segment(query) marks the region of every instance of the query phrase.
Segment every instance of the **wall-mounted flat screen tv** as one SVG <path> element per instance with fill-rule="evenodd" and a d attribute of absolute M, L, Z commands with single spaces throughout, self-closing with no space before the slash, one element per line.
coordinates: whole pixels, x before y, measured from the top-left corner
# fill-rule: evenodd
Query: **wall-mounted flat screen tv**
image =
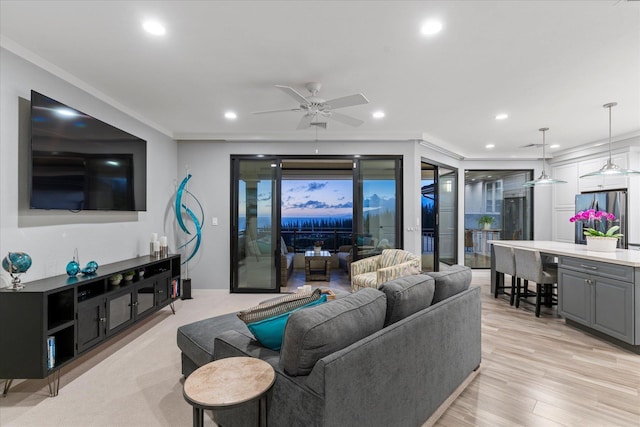
<path fill-rule="evenodd" d="M 30 208 L 35 209 L 54 209 L 75 211 L 92 210 L 125 211 L 146 211 L 146 141 L 50 98 L 35 91 L 31 91 L 31 141 Z"/>

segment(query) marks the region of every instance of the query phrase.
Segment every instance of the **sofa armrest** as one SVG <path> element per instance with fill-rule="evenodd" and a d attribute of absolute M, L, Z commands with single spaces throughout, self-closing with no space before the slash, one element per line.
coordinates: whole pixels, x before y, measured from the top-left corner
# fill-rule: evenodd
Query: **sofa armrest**
<path fill-rule="evenodd" d="M 377 284 L 380 285 L 396 278 L 409 275 L 416 274 L 420 273 L 420 260 L 410 260 L 405 262 L 388 267 L 377 269 Z"/>
<path fill-rule="evenodd" d="M 373 272 L 377 270 L 380 257 L 379 255 L 374 256 L 358 260 L 351 263 L 351 276 L 353 277 L 357 275 L 369 272 Z"/>

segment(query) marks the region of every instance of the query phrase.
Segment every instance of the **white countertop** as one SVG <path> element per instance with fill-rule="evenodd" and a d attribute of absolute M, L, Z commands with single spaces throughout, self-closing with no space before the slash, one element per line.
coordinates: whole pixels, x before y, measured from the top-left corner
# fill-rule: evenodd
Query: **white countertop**
<path fill-rule="evenodd" d="M 517 247 L 535 249 L 545 253 L 557 256 L 568 256 L 572 257 L 635 267 L 640 267 L 640 251 L 636 250 L 617 249 L 615 252 L 606 252 L 588 251 L 586 245 L 582 245 L 551 241 L 536 241 L 514 240 L 489 240 L 490 244 L 512 247 Z"/>

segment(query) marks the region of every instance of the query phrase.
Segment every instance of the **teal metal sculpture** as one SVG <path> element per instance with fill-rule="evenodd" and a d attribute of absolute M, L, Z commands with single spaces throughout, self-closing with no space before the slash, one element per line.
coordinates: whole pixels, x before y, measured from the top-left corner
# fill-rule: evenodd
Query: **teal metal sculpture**
<path fill-rule="evenodd" d="M 193 236 L 186 242 L 177 248 L 180 249 L 185 248 L 194 242 L 191 252 L 181 264 L 185 264 L 193 258 L 200 248 L 202 235 L 202 225 L 204 221 L 204 212 L 202 206 L 199 201 L 186 187 L 192 175 L 188 174 L 182 181 L 177 190 L 175 201 L 175 211 L 178 224 L 183 232 L 184 232 L 188 235 L 192 235 L 192 233 L 188 228 L 184 221 L 183 212 L 186 213 L 195 228 Z M 183 202 L 184 195 L 188 195 L 198 206 L 200 215 L 199 217 L 188 207 Z"/>

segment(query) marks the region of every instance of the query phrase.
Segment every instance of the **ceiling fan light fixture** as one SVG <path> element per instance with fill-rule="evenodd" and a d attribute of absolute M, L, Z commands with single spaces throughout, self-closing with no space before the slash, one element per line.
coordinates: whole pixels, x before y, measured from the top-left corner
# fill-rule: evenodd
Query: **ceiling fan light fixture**
<path fill-rule="evenodd" d="M 378 119 L 384 118 L 385 116 L 385 115 L 384 111 L 376 111 L 372 113 L 373 118 Z"/>
<path fill-rule="evenodd" d="M 625 175 L 631 175 L 640 174 L 640 171 L 629 169 L 624 169 L 617 165 L 612 162 L 611 137 L 611 108 L 617 105 L 617 102 L 613 102 L 602 105 L 609 110 L 609 137 L 608 141 L 609 149 L 609 154 L 607 162 L 599 170 L 592 172 L 583 175 L 579 178 L 595 177 L 600 176 Z"/>
<path fill-rule="evenodd" d="M 540 128 L 539 131 L 541 131 L 543 135 L 543 139 L 542 146 L 543 150 L 542 163 L 542 172 L 540 176 L 532 181 L 528 181 L 523 184 L 524 187 L 544 186 L 548 186 L 558 184 L 562 184 L 567 183 L 566 181 L 555 179 L 546 174 L 545 169 L 545 161 L 546 157 L 545 146 L 545 132 L 549 130 L 549 128 Z"/>

